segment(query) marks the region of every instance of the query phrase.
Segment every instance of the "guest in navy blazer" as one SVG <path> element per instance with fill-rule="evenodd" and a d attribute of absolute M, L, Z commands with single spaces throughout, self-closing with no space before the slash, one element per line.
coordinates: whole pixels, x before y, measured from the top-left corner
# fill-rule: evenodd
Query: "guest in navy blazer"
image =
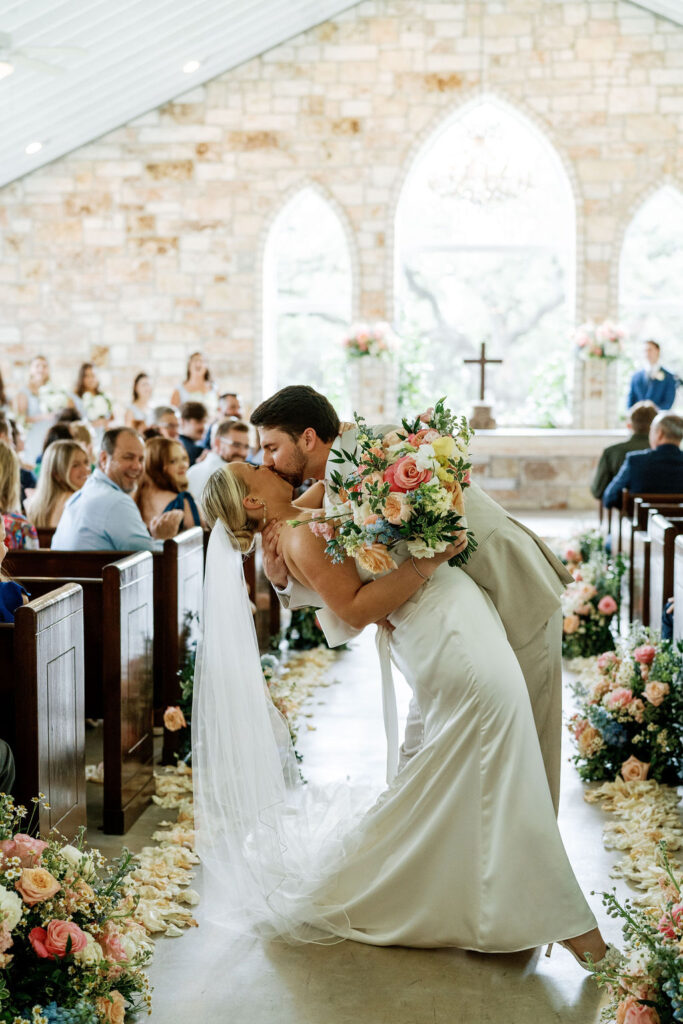
<path fill-rule="evenodd" d="M 660 346 L 655 340 L 648 340 L 644 346 L 644 352 L 646 364 L 645 368 L 634 373 L 631 378 L 627 404 L 629 410 L 637 401 L 650 400 L 661 410 L 670 409 L 673 405 L 678 381 L 675 375 L 661 366 L 661 353 Z"/>
<path fill-rule="evenodd" d="M 620 470 L 604 491 L 602 500 L 605 507 L 619 507 L 621 503 L 621 493 L 624 488 L 632 493 L 651 493 L 674 494 L 683 493 L 683 452 L 679 449 L 683 438 L 683 417 L 664 412 L 657 415 L 652 422 L 649 435 L 651 449 L 646 451 L 628 453 Z"/>

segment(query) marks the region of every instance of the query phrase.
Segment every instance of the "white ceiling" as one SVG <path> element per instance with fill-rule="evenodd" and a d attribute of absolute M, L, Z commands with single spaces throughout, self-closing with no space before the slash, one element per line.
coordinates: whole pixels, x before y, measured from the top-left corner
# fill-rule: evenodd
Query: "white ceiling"
<path fill-rule="evenodd" d="M 63 46 L 84 48 L 84 56 L 39 56 L 66 69 L 59 77 L 17 65 L 13 74 L 0 80 L 0 182 L 1 186 L 147 112 L 354 5 L 347 0 L 0 0 L 0 33 L 11 33 L 13 48 Z M 193 58 L 202 62 L 199 70 L 188 76 L 181 66 Z M 26 156 L 25 147 L 36 140 L 44 143 L 40 153 Z"/>
<path fill-rule="evenodd" d="M 346 0 L 0 0 L 0 33 L 11 33 L 14 48 L 56 46 L 82 47 L 86 52 L 81 56 L 53 56 L 52 61 L 65 70 L 59 77 L 18 66 L 13 74 L 0 80 L 0 187 L 213 78 L 355 4 Z M 683 24 L 683 0 L 630 0 L 644 8 Z M 193 58 L 202 61 L 200 69 L 190 76 L 181 72 L 182 65 Z M 25 152 L 27 144 L 37 141 L 44 145 L 40 152 L 29 157 Z"/>

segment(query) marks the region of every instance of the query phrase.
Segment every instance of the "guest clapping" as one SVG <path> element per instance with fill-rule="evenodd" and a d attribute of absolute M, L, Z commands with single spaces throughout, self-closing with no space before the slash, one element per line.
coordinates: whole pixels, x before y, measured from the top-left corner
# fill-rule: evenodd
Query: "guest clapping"
<path fill-rule="evenodd" d="M 113 418 L 113 409 L 111 400 L 101 389 L 99 381 L 93 363 L 82 363 L 79 369 L 75 388 L 76 406 L 80 414 L 80 418 L 87 420 L 99 436 L 107 429 Z"/>
<path fill-rule="evenodd" d="M 37 489 L 27 503 L 26 511 L 29 518 L 36 527 L 45 528 L 53 528 L 57 526 L 61 517 L 66 501 L 83 486 L 90 475 L 90 459 L 85 448 L 74 440 L 59 440 L 49 445 L 45 452 Z"/>
<path fill-rule="evenodd" d="M 187 403 L 201 403 L 207 411 L 207 415 L 212 418 L 216 412 L 218 399 L 216 387 L 212 380 L 211 374 L 207 362 L 201 352 L 195 352 L 190 355 L 187 366 L 185 380 L 174 391 L 171 397 L 171 406 L 180 407 Z"/>
<path fill-rule="evenodd" d="M 202 403 L 190 401 L 183 404 L 180 410 L 181 428 L 179 439 L 185 448 L 189 459 L 190 465 L 194 465 L 197 460 L 206 450 L 202 443 L 207 421 L 207 409 Z"/>
<path fill-rule="evenodd" d="M 125 425 L 141 433 L 147 428 L 154 424 L 154 411 L 150 404 L 153 388 L 151 378 L 145 373 L 138 373 L 134 380 L 131 403 L 125 410 L 124 419 Z"/>
<path fill-rule="evenodd" d="M 6 537 L 5 544 L 8 550 L 16 550 L 39 547 L 38 536 L 35 528 L 20 512 L 20 467 L 18 457 L 11 446 L 4 441 L 0 441 L 0 514 L 3 520 Z"/>
<path fill-rule="evenodd" d="M 200 517 L 194 498 L 188 490 L 188 475 L 189 461 L 183 445 L 178 441 L 172 441 L 162 437 L 154 437 L 145 443 L 144 475 L 136 493 L 135 499 L 143 519 L 148 526 L 155 518 L 164 513 L 179 510 L 184 515 L 178 529 L 184 529 L 200 525 Z"/>

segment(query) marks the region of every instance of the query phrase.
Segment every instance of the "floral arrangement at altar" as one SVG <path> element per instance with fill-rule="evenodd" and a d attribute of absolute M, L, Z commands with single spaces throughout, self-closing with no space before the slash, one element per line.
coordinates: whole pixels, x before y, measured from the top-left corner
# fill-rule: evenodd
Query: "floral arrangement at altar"
<path fill-rule="evenodd" d="M 386 358 L 394 354 L 398 349 L 398 339 L 389 324 L 385 322 L 377 322 L 371 325 L 363 323 L 353 326 L 342 342 L 345 353 L 350 359 L 369 358 Z"/>
<path fill-rule="evenodd" d="M 591 321 L 582 324 L 572 333 L 572 339 L 580 358 L 586 360 L 603 360 L 610 361 L 619 358 L 623 351 L 623 342 L 627 332 L 622 326 L 611 321 L 607 320 L 598 325 Z"/>
<path fill-rule="evenodd" d="M 403 540 L 412 557 L 431 557 L 447 548 L 467 525 L 464 513 L 463 489 L 469 485 L 471 464 L 468 460 L 469 443 L 473 434 L 464 416 L 457 418 L 444 405 L 445 398 L 436 403 L 429 420 L 403 421 L 403 429 L 382 434 L 367 426 L 364 419 L 356 414 L 357 427 L 356 452 L 331 452 L 330 461 L 337 464 L 352 463 L 354 469 L 345 478 L 335 469 L 331 475 L 330 489 L 337 499 L 325 512 L 315 513 L 307 520 L 295 520 L 290 525 L 308 525 L 312 532 L 326 540 L 326 552 L 335 563 L 353 556 L 361 568 L 373 574 L 384 572 L 397 566 L 389 551 Z M 468 532 L 468 547 L 450 563 L 463 565 L 477 546 L 473 535 Z"/>
<path fill-rule="evenodd" d="M 137 901 L 123 892 L 126 878 L 135 866 L 128 850 L 108 864 L 97 850 L 84 851 L 82 833 L 71 846 L 52 833 L 46 841 L 30 836 L 31 822 L 23 823 L 27 812 L 5 794 L 0 794 L 0 1022 L 11 1024 L 96 1024 L 123 1024 L 124 1019 L 150 1004 L 149 983 L 143 969 L 152 955 L 144 927 L 132 919 Z"/>
<path fill-rule="evenodd" d="M 612 629 L 614 618 L 619 608 L 621 580 L 625 570 L 624 560 L 619 556 L 613 560 L 606 555 L 601 542 L 599 548 L 587 540 L 588 561 L 582 561 L 582 550 L 569 548 L 565 554 L 565 560 L 574 578 L 562 595 L 563 627 L 562 652 L 566 658 L 589 657 L 614 649 L 615 643 Z"/>
<path fill-rule="evenodd" d="M 610 994 L 610 1003 L 603 1011 L 603 1020 L 614 1020 L 619 1024 L 670 1024 L 683 1021 L 683 899 L 680 880 L 672 870 L 664 843 L 659 844 L 659 859 L 666 873 L 660 880 L 661 906 L 635 907 L 630 899 L 621 903 L 613 893 L 603 893 L 603 899 L 608 915 L 623 922 L 623 933 L 629 947 L 625 962 L 594 974 L 599 986 L 605 986 Z"/>
<path fill-rule="evenodd" d="M 674 785 L 683 783 L 683 644 L 661 639 L 641 628 L 619 644 L 619 649 L 604 652 L 582 672 L 573 688 L 581 706 L 568 722 L 578 750 L 573 759 L 583 780 L 590 781 L 613 780 L 618 774 L 626 781 L 652 779 Z"/>

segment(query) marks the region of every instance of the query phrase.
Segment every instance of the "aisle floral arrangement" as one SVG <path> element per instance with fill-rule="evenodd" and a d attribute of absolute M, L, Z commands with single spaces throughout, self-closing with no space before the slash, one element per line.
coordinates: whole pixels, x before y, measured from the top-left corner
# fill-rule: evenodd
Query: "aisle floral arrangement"
<path fill-rule="evenodd" d="M 345 353 L 350 359 L 369 358 L 388 358 L 398 349 L 398 339 L 387 322 L 378 322 L 371 325 L 363 323 L 354 325 L 342 341 Z"/>
<path fill-rule="evenodd" d="M 577 751 L 573 759 L 583 780 L 590 781 L 612 780 L 619 774 L 627 781 L 649 778 L 675 785 L 683 783 L 683 644 L 675 644 L 641 628 L 633 631 L 629 638 L 619 642 L 617 651 L 607 650 L 583 668 L 573 688 L 581 706 L 568 723 L 576 743 Z"/>
<path fill-rule="evenodd" d="M 563 621 L 563 655 L 568 658 L 587 657 L 613 650 L 615 645 L 613 630 L 614 618 L 619 609 L 621 582 L 626 566 L 620 555 L 613 560 L 605 554 L 601 543 L 600 548 L 587 546 L 588 561 L 574 561 L 568 557 L 581 555 L 581 549 L 567 549 L 566 560 L 574 579 L 567 587 L 562 597 Z"/>
<path fill-rule="evenodd" d="M 0 795 L 0 1020 L 10 1024 L 95 1024 L 100 1021 L 122 1024 L 125 1017 L 150 1004 L 149 984 L 144 969 L 152 954 L 145 930 L 134 918 L 137 898 L 126 894 L 127 879 L 135 864 L 127 850 L 108 864 L 97 850 L 84 851 L 82 834 L 71 846 L 52 834 L 46 841 L 30 836 L 31 822 L 25 823 L 26 811 L 5 794 Z"/>
<path fill-rule="evenodd" d="M 619 358 L 623 351 L 623 341 L 626 336 L 626 331 L 622 326 L 611 321 L 607 320 L 598 325 L 591 321 L 581 325 L 573 332 L 572 339 L 580 358 L 584 360 L 604 360 L 609 361 Z"/>
<path fill-rule="evenodd" d="M 389 551 L 403 540 L 411 556 L 432 557 L 457 539 L 461 530 L 466 528 L 463 491 L 470 483 L 469 443 L 473 434 L 464 416 L 457 418 L 447 409 L 442 398 L 436 404 L 429 420 L 403 421 L 403 429 L 382 434 L 367 426 L 363 418 L 356 415 L 358 429 L 355 452 L 331 452 L 330 461 L 338 464 L 353 463 L 353 471 L 344 477 L 336 470 L 332 472 L 330 488 L 336 499 L 331 506 L 307 519 L 291 521 L 294 526 L 308 525 L 311 530 L 326 540 L 326 552 L 333 562 L 341 562 L 348 557 L 355 558 L 361 568 L 373 574 L 381 573 L 397 566 Z M 468 548 L 450 561 L 462 566 L 476 548 L 475 536 L 468 532 Z"/>

